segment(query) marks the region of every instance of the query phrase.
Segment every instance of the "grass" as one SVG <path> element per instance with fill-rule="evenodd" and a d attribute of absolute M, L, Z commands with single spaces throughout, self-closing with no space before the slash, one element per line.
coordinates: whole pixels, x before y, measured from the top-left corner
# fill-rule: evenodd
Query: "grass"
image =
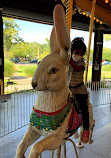
<path fill-rule="evenodd" d="M 32 77 L 34 74 L 37 68 L 37 65 L 36 64 L 31 66 L 26 66 L 24 70 L 24 72 L 28 77 Z"/>
<path fill-rule="evenodd" d="M 37 67 L 37 64 L 22 65 L 18 65 L 20 64 L 14 66 L 16 66 L 16 74 L 15 72 L 14 76 L 21 76 L 26 77 L 33 76 L 34 73 Z M 106 79 L 111 79 L 111 65 L 103 65 L 102 67 L 101 78 L 103 79 L 108 78 Z M 87 81 L 91 81 L 92 77 L 92 66 L 89 66 L 88 73 L 88 77 Z M 18 85 L 20 81 L 21 80 L 11 80 L 13 79 L 9 80 L 14 83 L 12 84 L 16 84 Z M 4 85 L 6 88 L 8 80 L 9 79 L 5 79 L 4 81 Z M 6 93 L 11 93 L 13 92 L 9 92 L 9 91 Z M 106 89 L 106 84 L 105 87 Z"/>
<path fill-rule="evenodd" d="M 102 71 L 111 71 L 111 65 L 103 65 L 102 67 Z"/>
<path fill-rule="evenodd" d="M 17 76 L 32 77 L 37 67 L 37 64 L 30 64 L 28 65 L 16 65 L 16 70 L 17 70 L 15 75 Z M 111 65 L 103 65 L 101 69 L 101 78 L 103 79 L 108 78 L 106 79 L 111 79 Z M 89 66 L 88 71 L 88 79 L 86 80 L 90 81 L 92 77 L 92 66 Z M 5 86 L 7 82 L 8 81 L 5 81 Z"/>
<path fill-rule="evenodd" d="M 104 78 L 111 79 L 111 65 L 105 65 L 103 66 L 102 67 L 102 71 L 101 72 L 102 78 L 103 78 L 106 79 Z"/>
<path fill-rule="evenodd" d="M 111 65 L 103 65 L 101 69 L 101 79 L 111 79 Z M 92 66 L 89 66 L 88 71 L 88 80 L 91 80 L 92 76 Z"/>
<path fill-rule="evenodd" d="M 17 71 L 16 75 L 21 76 L 26 76 L 24 77 L 28 76 L 26 77 L 32 77 L 37 67 L 37 64 L 33 64 L 29 65 L 25 66 L 27 65 L 16 65 L 17 67 Z"/>
<path fill-rule="evenodd" d="M 88 81 L 91 80 L 92 76 L 92 66 L 89 66 L 88 71 L 88 75 L 87 79 Z M 85 74 L 85 73 L 84 72 L 84 74 Z"/>
<path fill-rule="evenodd" d="M 17 75 L 24 76 L 28 76 L 26 77 L 33 76 L 34 73 L 37 67 L 37 65 L 36 64 L 32 64 L 27 66 L 21 65 L 16 65 L 17 67 Z M 103 79 L 107 78 L 111 79 L 111 65 L 103 65 L 101 69 L 101 78 Z M 88 80 L 91 80 L 92 74 L 92 66 L 89 66 L 88 71 Z"/>
<path fill-rule="evenodd" d="M 37 64 L 23 65 L 17 65 L 16 63 L 15 68 L 16 66 L 16 71 L 14 75 L 15 76 L 19 76 L 28 77 L 32 77 L 37 67 Z M 13 82 L 13 85 L 18 84 L 18 80 L 16 84 L 16 80 L 12 79 L 10 79 L 10 83 L 11 82 Z M 9 81 L 7 78 L 6 80 L 5 78 L 4 83 L 5 88 L 7 86 L 7 82 L 9 82 Z"/>

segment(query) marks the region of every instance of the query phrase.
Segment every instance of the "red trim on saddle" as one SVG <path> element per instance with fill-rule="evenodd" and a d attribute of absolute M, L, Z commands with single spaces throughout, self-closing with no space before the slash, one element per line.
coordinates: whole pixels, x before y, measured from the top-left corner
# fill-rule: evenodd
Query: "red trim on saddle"
<path fill-rule="evenodd" d="M 82 114 L 78 114 L 74 106 L 73 105 L 71 115 L 69 120 L 68 127 L 68 131 L 72 131 L 75 130 L 81 126 L 83 122 L 82 118 Z"/>
<path fill-rule="evenodd" d="M 68 102 L 67 103 L 64 107 L 59 110 L 55 112 L 46 112 L 38 110 L 33 107 L 33 111 L 43 115 L 50 116 L 55 115 L 62 111 L 67 105 L 71 103 L 71 100 Z"/>

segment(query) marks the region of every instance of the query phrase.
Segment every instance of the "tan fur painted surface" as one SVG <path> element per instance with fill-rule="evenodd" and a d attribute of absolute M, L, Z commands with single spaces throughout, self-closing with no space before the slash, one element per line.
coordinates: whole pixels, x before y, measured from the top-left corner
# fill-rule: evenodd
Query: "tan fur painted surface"
<path fill-rule="evenodd" d="M 34 104 L 35 109 L 40 110 L 46 112 L 54 112 L 60 109 L 67 103 L 67 99 L 69 94 L 68 77 L 69 65 L 69 61 L 68 54 L 70 50 L 70 40 L 68 31 L 66 23 L 65 14 L 62 6 L 61 5 L 57 5 L 54 10 L 54 28 L 51 35 L 50 42 L 51 50 L 51 54 L 50 54 L 43 59 L 38 66 L 38 67 L 32 79 L 32 85 L 34 88 L 37 87 L 38 93 L 35 105 Z M 29 127 L 26 132 L 22 140 L 18 146 L 17 149 L 15 158 L 24 158 L 24 155 L 28 147 L 39 138 L 42 135 L 46 136 L 42 140 L 34 144 L 31 149 L 30 153 L 29 158 L 38 158 L 39 155 L 45 150 L 57 149 L 60 145 L 65 135 L 65 132 L 67 128 L 70 115 L 71 111 L 70 111 L 61 126 L 56 129 L 55 131 L 51 130 L 50 131 L 40 130 L 36 129 L 35 126 L 33 126 L 29 125 Z M 62 52 L 60 53 L 61 48 Z"/>

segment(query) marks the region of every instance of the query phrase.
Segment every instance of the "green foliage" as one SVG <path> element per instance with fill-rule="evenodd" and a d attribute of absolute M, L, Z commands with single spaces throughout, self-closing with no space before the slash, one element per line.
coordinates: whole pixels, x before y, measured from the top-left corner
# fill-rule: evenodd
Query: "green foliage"
<path fill-rule="evenodd" d="M 3 17 L 3 31 L 4 45 L 4 49 L 5 51 L 9 51 L 13 44 L 14 43 L 21 42 L 22 40 L 19 36 L 18 34 L 19 30 L 20 30 L 18 25 L 16 24 L 14 19 L 10 18 Z"/>
<path fill-rule="evenodd" d="M 27 46 L 30 48 L 28 49 L 29 51 L 28 50 L 29 59 L 35 59 L 39 58 L 39 55 L 41 51 L 40 48 L 40 44 L 39 44 L 35 42 L 30 42 L 32 43 L 27 43 Z"/>
<path fill-rule="evenodd" d="M 48 38 L 46 38 L 46 43 L 45 44 L 41 44 L 40 47 L 41 51 L 41 55 L 45 52 L 51 53 L 50 52 L 50 40 L 49 42 Z"/>
<path fill-rule="evenodd" d="M 50 53 L 50 42 L 48 38 L 46 38 L 46 42 L 48 43 L 45 44 L 41 44 L 40 47 L 41 52 L 40 53 L 39 58 L 42 59 L 43 58 Z"/>
<path fill-rule="evenodd" d="M 101 68 L 101 79 L 110 78 L 111 78 L 111 65 L 103 65 Z M 88 71 L 88 81 L 92 79 L 92 66 L 89 66 Z"/>
<path fill-rule="evenodd" d="M 37 68 L 37 64 L 28 64 L 27 66 L 25 65 L 21 65 L 17 64 L 16 66 L 17 72 L 18 77 L 19 76 L 32 77 L 34 74 Z"/>
<path fill-rule="evenodd" d="M 93 50 L 90 50 L 90 56 L 89 61 L 93 61 Z M 88 55 L 86 50 L 86 53 L 84 57 L 85 60 L 87 60 L 87 55 Z"/>
<path fill-rule="evenodd" d="M 46 43 L 44 44 L 40 44 L 36 42 L 30 42 L 32 43 L 24 42 L 22 38 L 19 37 L 19 32 L 20 28 L 19 27 L 16 23 L 14 19 L 10 18 L 3 17 L 3 29 L 4 43 L 4 47 L 5 57 L 12 58 L 17 58 L 23 60 L 27 60 L 36 59 L 38 58 L 40 60 L 50 53 L 50 41 L 47 37 L 46 39 Z M 103 48 L 103 52 L 102 59 L 103 60 L 111 61 L 111 49 L 107 48 Z M 111 35 L 105 33 L 104 38 L 106 41 L 111 40 Z M 93 50 L 91 50 L 90 53 L 90 61 L 93 61 Z M 87 57 L 87 53 L 84 58 L 86 59 Z"/>
<path fill-rule="evenodd" d="M 13 47 L 9 50 L 12 52 L 13 56 L 13 57 L 18 58 L 25 58 L 26 59 L 29 51 L 29 47 L 28 47 L 27 43 L 23 42 L 19 43 L 18 43 L 12 46 Z"/>
<path fill-rule="evenodd" d="M 27 43 L 29 42 L 24 42 L 18 43 L 13 45 L 10 50 L 10 54 L 14 54 L 10 56 L 13 56 L 15 58 L 21 58 L 22 60 L 25 59 L 25 60 L 38 59 L 36 58 L 41 59 L 45 57 L 45 56 L 49 54 L 50 50 L 49 42 L 47 38 L 47 43 L 45 44 L 40 44 L 35 42 Z"/>
<path fill-rule="evenodd" d="M 110 61 L 111 63 L 111 49 L 109 48 L 105 48 L 104 46 L 102 56 L 102 60 L 106 61 Z M 90 56 L 89 60 L 92 61 L 93 61 L 93 50 L 90 51 Z M 86 61 L 87 57 L 87 52 L 84 57 Z"/>
<path fill-rule="evenodd" d="M 26 75 L 26 76 L 31 77 L 33 76 L 37 68 L 37 65 L 35 63 L 34 65 L 28 66 L 25 67 L 24 70 L 23 70 Z"/>
<path fill-rule="evenodd" d="M 104 34 L 104 37 L 105 41 L 110 41 L 111 39 L 111 35 L 109 34 Z"/>
<path fill-rule="evenodd" d="M 101 78 L 105 79 L 106 78 L 111 78 L 111 65 L 103 65 L 101 71 Z"/>
<path fill-rule="evenodd" d="M 4 62 L 4 77 L 9 77 L 10 78 L 15 72 L 15 67 L 13 62 L 8 60 L 9 59 L 5 59 Z"/>
<path fill-rule="evenodd" d="M 103 65 L 102 67 L 102 71 L 111 71 L 111 65 Z M 110 75 L 111 75 L 111 74 L 110 73 Z"/>
<path fill-rule="evenodd" d="M 88 75 L 87 80 L 90 81 L 91 81 L 92 77 L 92 66 L 89 66 L 88 69 Z M 87 72 L 84 72 L 84 80 L 85 78 L 85 73 Z M 86 71 L 86 70 L 85 69 L 85 71 Z"/>
<path fill-rule="evenodd" d="M 106 61 L 110 61 L 111 63 L 111 49 L 109 48 L 103 48 L 102 60 Z"/>

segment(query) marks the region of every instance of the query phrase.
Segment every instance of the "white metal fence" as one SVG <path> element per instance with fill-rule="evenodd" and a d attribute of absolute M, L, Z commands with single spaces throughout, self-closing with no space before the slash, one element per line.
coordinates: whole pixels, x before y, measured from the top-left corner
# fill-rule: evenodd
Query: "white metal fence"
<path fill-rule="evenodd" d="M 3 96 L 0 96 L 0 137 L 1 137 L 10 133 L 28 124 L 29 123 L 29 119 L 30 113 L 37 97 L 37 91 L 31 90 L 26 90 L 28 91 L 23 91 L 16 93 L 11 94 L 7 94 Z"/>
<path fill-rule="evenodd" d="M 110 104 L 111 104 L 111 81 L 104 81 L 104 80 L 100 82 L 92 82 L 94 83 L 88 82 L 87 84 L 87 88 L 90 93 L 90 99 L 93 106 L 101 105 Z"/>
<path fill-rule="evenodd" d="M 35 102 L 37 97 L 37 91 L 30 89 L 31 90 L 27 90 L 14 93 L 10 94 L 5 94 L 7 95 L 0 96 L 0 137 L 2 137 L 20 128 L 21 128 L 29 123 L 29 119 L 30 113 Z M 93 82 L 95 83 L 88 82 L 87 85 L 88 89 L 90 93 L 90 99 L 93 106 L 101 105 L 105 104 L 111 104 L 111 81 L 101 81 L 100 83 L 98 82 Z"/>
<path fill-rule="evenodd" d="M 8 83 L 4 85 L 4 93 L 7 94 L 15 92 L 18 92 L 22 90 L 27 90 L 32 89 L 31 80 L 32 78 L 28 79 L 20 79 L 22 80 L 18 79 L 20 80 L 15 80 L 16 83 L 10 82 L 6 82 Z"/>

